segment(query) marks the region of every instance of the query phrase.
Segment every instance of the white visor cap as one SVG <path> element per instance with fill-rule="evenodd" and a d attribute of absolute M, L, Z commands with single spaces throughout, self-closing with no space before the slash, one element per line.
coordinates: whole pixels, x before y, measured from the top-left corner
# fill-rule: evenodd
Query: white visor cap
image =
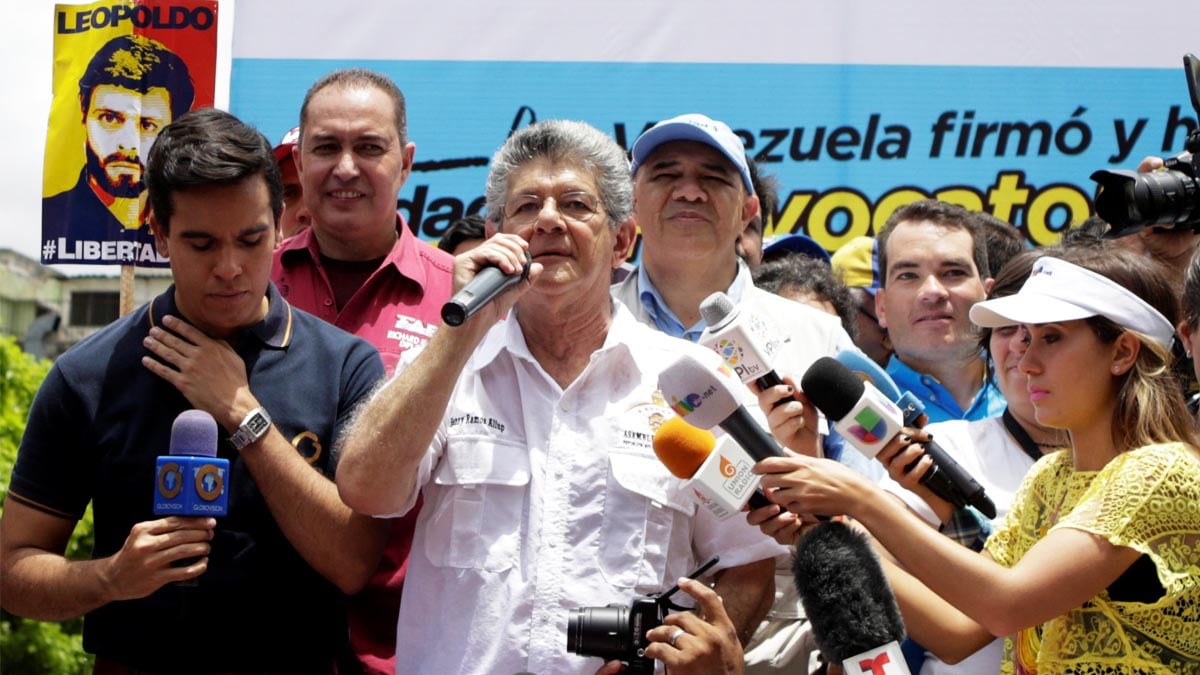
<path fill-rule="evenodd" d="M 1015 295 L 980 302 L 971 307 L 969 317 L 978 326 L 992 328 L 1016 324 L 1038 324 L 1067 321 L 1099 316 L 1107 318 L 1121 326 L 1147 335 L 1165 349 L 1170 350 L 1174 336 L 1174 326 L 1157 310 L 1135 294 L 1111 280 L 1092 271 L 1057 258 L 1047 256 L 1036 259 L 1030 277 Z"/>

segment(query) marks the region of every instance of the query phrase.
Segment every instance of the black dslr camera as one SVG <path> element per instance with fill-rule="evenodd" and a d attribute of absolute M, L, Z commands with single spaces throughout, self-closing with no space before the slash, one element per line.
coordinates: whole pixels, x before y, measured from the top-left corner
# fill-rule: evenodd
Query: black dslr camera
<path fill-rule="evenodd" d="M 1196 232 L 1200 232 L 1200 128 L 1188 135 L 1185 145 L 1185 152 L 1178 157 L 1165 160 L 1165 170 L 1145 173 L 1123 170 L 1098 170 L 1091 175 L 1091 179 L 1099 184 L 1100 191 L 1096 199 L 1097 214 L 1111 225 L 1107 238 L 1115 238 L 1134 233 L 1147 226 L 1162 226 L 1167 229 L 1178 227 L 1190 227 Z M 1200 59 L 1190 53 L 1183 57 L 1192 106 L 1200 116 Z"/>
<path fill-rule="evenodd" d="M 567 635 L 569 652 L 583 656 L 597 656 L 607 661 L 620 659 L 626 667 L 625 672 L 637 675 L 654 673 L 654 660 L 645 656 L 645 650 L 649 643 L 645 633 L 661 624 L 668 610 L 685 611 L 690 609 L 670 602 L 670 597 L 680 590 L 677 584 L 664 593 L 637 597 L 628 605 L 613 604 L 603 607 L 586 607 L 573 610 L 569 618 Z M 687 576 L 694 580 L 718 562 L 719 558 L 714 557 Z"/>

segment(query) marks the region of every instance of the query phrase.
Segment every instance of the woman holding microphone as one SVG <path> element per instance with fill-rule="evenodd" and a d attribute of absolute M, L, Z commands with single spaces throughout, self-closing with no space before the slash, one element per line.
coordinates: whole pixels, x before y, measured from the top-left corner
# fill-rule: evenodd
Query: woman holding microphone
<path fill-rule="evenodd" d="M 1068 431 L 1070 447 L 1040 459 L 1026 476 L 1002 525 L 977 554 L 938 534 L 862 476 L 829 461 L 805 457 L 770 458 L 755 466 L 776 502 L 798 512 L 849 515 L 866 528 L 904 568 L 885 562 L 909 632 L 917 642 L 951 662 L 971 653 L 996 636 L 1007 636 L 1001 673 L 1200 673 L 1200 460 L 1197 433 L 1170 370 L 1170 352 L 1178 303 L 1170 283 L 1156 264 L 1111 246 L 1064 250 L 1036 261 L 1031 277 L 1016 295 L 980 303 L 971 309 L 971 319 L 983 327 L 1018 326 L 1026 346 L 1020 361 L 1038 424 Z M 789 393 L 783 385 L 761 392 L 760 401 L 779 440 L 786 445 L 801 405 L 773 405 Z M 898 436 L 884 453 L 899 452 L 906 443 Z"/>

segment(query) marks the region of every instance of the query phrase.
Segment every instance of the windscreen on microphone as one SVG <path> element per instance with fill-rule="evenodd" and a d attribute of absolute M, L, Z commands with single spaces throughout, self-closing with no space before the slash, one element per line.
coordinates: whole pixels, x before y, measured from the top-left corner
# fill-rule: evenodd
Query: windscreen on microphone
<path fill-rule="evenodd" d="M 796 587 L 808 619 L 811 623 L 816 644 L 830 662 L 841 663 L 848 658 L 904 638 L 904 626 L 894 595 L 874 552 L 865 538 L 840 521 L 826 521 L 816 526 L 797 542 L 793 568 Z"/>
<path fill-rule="evenodd" d="M 218 440 L 217 425 L 212 415 L 205 411 L 197 409 L 189 409 L 179 414 L 173 422 L 169 443 L 169 455 L 177 455 L 215 457 L 217 453 Z"/>
<path fill-rule="evenodd" d="M 654 434 L 653 449 L 658 458 L 674 476 L 683 480 L 691 479 L 716 446 L 715 436 L 709 430 L 697 428 L 678 417 L 671 417 L 662 424 Z"/>
<path fill-rule="evenodd" d="M 736 316 L 736 304 L 724 292 L 716 292 L 704 299 L 698 307 L 708 329 L 714 331 L 722 327 L 724 323 Z"/>
<path fill-rule="evenodd" d="M 847 368 L 832 357 L 825 356 L 816 360 L 801 378 L 801 389 L 814 405 L 832 419 L 839 420 L 845 417 L 855 406 L 865 392 L 865 384 Z"/>

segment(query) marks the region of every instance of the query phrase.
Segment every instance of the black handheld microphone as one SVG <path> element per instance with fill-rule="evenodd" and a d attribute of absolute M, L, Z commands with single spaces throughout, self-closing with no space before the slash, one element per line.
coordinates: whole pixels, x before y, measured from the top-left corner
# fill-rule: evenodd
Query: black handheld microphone
<path fill-rule="evenodd" d="M 842 664 L 846 674 L 910 675 L 899 646 L 905 635 L 904 625 L 894 595 L 877 558 L 866 539 L 841 522 L 827 521 L 817 525 L 797 542 L 793 565 L 794 581 L 807 617 L 811 623 L 815 642 L 828 661 Z"/>
<path fill-rule="evenodd" d="M 658 385 L 668 403 L 677 414 L 689 423 L 704 430 L 719 426 L 727 433 L 756 461 L 771 457 L 781 457 L 786 455 L 772 436 L 758 424 L 743 405 L 739 403 L 734 393 L 739 384 L 724 361 L 714 353 L 706 352 L 703 357 L 684 354 L 662 371 L 659 376 Z"/>
<path fill-rule="evenodd" d="M 836 422 L 835 427 L 851 445 L 872 459 L 898 432 L 904 422 L 900 409 L 872 385 L 861 380 L 835 358 L 823 357 L 815 362 L 802 378 L 801 387 L 815 406 Z M 933 440 L 923 444 L 923 448 L 933 461 L 933 466 L 919 480 L 940 498 L 959 508 L 969 504 L 989 518 L 996 517 L 996 508 L 981 485 Z"/>
<path fill-rule="evenodd" d="M 169 443 L 169 454 L 157 457 L 153 512 L 156 516 L 221 517 L 228 514 L 228 485 L 230 474 L 229 460 L 218 457 L 218 425 L 210 413 L 198 409 L 189 409 L 180 413 L 173 422 Z M 172 562 L 173 567 L 185 567 L 197 562 L 200 558 L 185 558 Z M 188 596 L 181 596 L 180 616 L 186 616 L 190 611 Z M 197 579 L 175 582 L 177 587 L 192 588 L 198 585 Z"/>
<path fill-rule="evenodd" d="M 441 309 L 441 317 L 449 326 L 459 326 L 506 289 L 522 281 L 528 277 L 531 261 L 529 254 L 525 251 L 525 260 L 521 273 L 509 275 L 503 272 L 499 267 L 491 266 L 480 269 L 476 276 L 454 295 Z"/>

